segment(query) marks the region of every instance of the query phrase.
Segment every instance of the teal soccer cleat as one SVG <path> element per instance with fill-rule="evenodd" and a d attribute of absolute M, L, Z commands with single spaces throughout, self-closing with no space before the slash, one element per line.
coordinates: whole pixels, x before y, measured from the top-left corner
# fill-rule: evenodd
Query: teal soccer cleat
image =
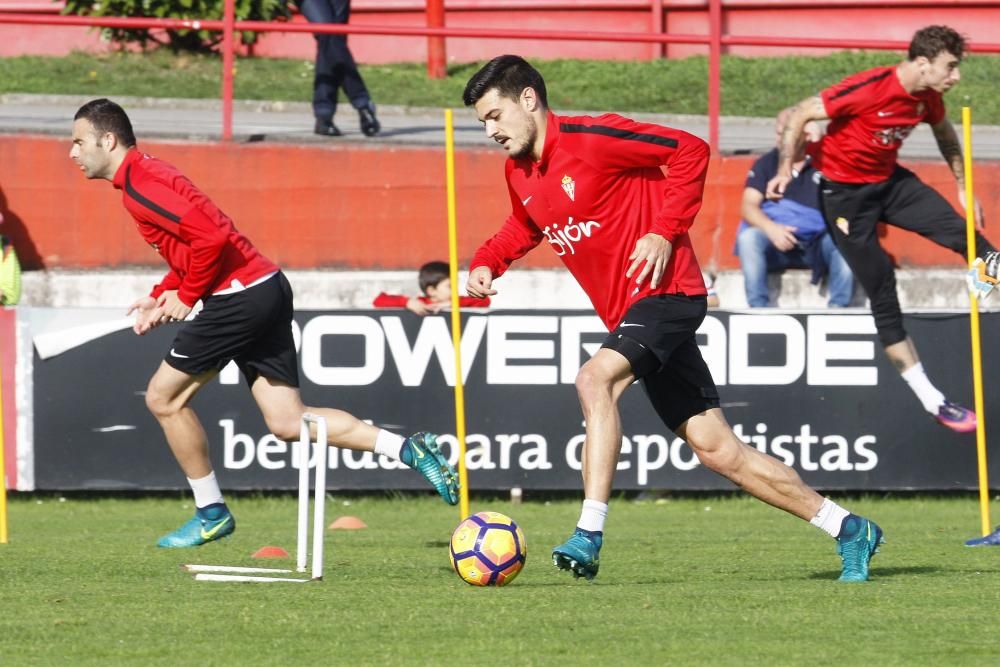
<path fill-rule="evenodd" d="M 418 471 L 427 479 L 445 501 L 451 505 L 457 505 L 459 501 L 458 493 L 459 489 L 458 477 L 454 468 L 443 454 L 437 442 L 437 435 L 425 432 L 419 432 L 412 435 L 405 440 L 401 453 L 401 458 L 405 464 Z"/>
<path fill-rule="evenodd" d="M 603 533 L 588 531 L 577 527 L 571 537 L 563 544 L 554 548 L 552 555 L 554 565 L 561 570 L 570 570 L 576 578 L 584 577 L 589 581 L 594 579 L 599 569 L 599 554 L 603 540 Z"/>
<path fill-rule="evenodd" d="M 877 524 L 865 518 L 851 514 L 844 518 L 840 535 L 837 539 L 838 545 L 838 553 L 842 559 L 842 573 L 838 581 L 851 582 L 863 582 L 869 580 L 869 564 L 873 556 L 878 550 L 879 545 L 884 543 L 883 532 Z"/>
<path fill-rule="evenodd" d="M 197 546 L 226 537 L 234 532 L 236 526 L 234 517 L 225 504 L 221 503 L 196 510 L 195 516 L 179 528 L 160 538 L 156 546 L 162 548 L 184 548 Z"/>

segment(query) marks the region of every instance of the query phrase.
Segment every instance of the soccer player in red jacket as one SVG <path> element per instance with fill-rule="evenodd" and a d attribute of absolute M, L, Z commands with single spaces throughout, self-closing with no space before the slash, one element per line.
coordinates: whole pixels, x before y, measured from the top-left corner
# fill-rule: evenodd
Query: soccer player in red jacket
<path fill-rule="evenodd" d="M 582 366 L 575 382 L 587 428 L 582 458 L 585 501 L 573 536 L 552 551 L 555 566 L 591 580 L 597 573 L 610 492 L 623 438 L 617 401 L 634 380 L 641 379 L 652 405 L 668 428 L 688 442 L 702 463 L 765 502 L 813 523 L 838 540 L 843 581 L 867 581 L 869 562 L 883 537 L 877 524 L 853 514 L 810 489 L 793 469 L 741 441 L 729 426 L 719 406 L 719 394 L 694 337 L 707 312 L 705 285 L 687 233 L 700 207 L 710 151 L 704 141 L 684 132 L 608 114 L 597 117 L 562 117 L 548 110 L 545 84 L 540 74 L 519 56 L 505 55 L 493 59 L 470 79 L 463 94 L 466 106 L 473 106 L 488 135 L 507 150 L 506 175 L 512 211 L 500 230 L 480 247 L 471 262 L 467 288 L 469 295 L 483 297 L 496 294 L 492 284 L 516 260 L 543 242 L 558 255 L 588 295 L 610 333 L 597 353 Z"/>
<path fill-rule="evenodd" d="M 70 156 L 87 178 L 108 180 L 122 192 L 123 202 L 142 237 L 168 263 L 169 273 L 150 293 L 134 302 L 127 312 L 136 314 L 134 332 L 140 336 L 165 323 L 186 321 L 199 300 L 202 310 L 180 327 L 165 358 L 149 382 L 145 403 L 162 427 L 168 443 L 195 494 L 195 517 L 158 540 L 159 547 L 193 547 L 232 534 L 236 522 L 226 505 L 209 458 L 206 432 L 189 404 L 197 392 L 233 360 L 240 367 L 270 431 L 286 441 L 298 438 L 302 413 L 309 411 L 326 418 L 330 445 L 391 456 L 420 471 L 448 503 L 457 505 L 457 475 L 440 451 L 435 435 L 421 432 L 405 438 L 366 423 L 339 409 L 306 407 L 300 398 L 297 356 L 292 335 L 293 297 L 290 285 L 278 267 L 260 253 L 213 202 L 172 165 L 138 150 L 130 119 L 118 104 L 103 98 L 83 104 L 74 117 Z"/>
<path fill-rule="evenodd" d="M 878 334 L 888 356 L 928 413 L 941 424 L 959 433 L 976 430 L 976 413 L 948 400 L 926 375 L 914 344 L 904 328 L 892 260 L 879 243 L 876 226 L 880 221 L 918 234 L 965 257 L 967 246 L 965 221 L 943 197 L 898 163 L 898 152 L 904 140 L 921 121 L 930 125 L 941 153 L 957 180 L 959 201 L 966 207 L 962 151 L 954 128 L 946 116 L 943 95 L 958 83 L 960 62 L 966 46 L 962 36 L 946 26 L 929 26 L 916 32 L 909 46 L 908 59 L 894 66 L 880 67 L 855 74 L 796 105 L 781 139 L 778 174 L 767 184 L 767 198 L 780 199 L 792 177 L 792 162 L 807 122 L 831 119 L 822 141 L 808 145 L 815 166 L 823 175 L 820 190 L 821 206 L 828 228 L 842 254 L 868 295 Z M 987 271 L 992 267 L 995 283 L 996 265 L 993 246 L 977 231 L 975 243 L 982 270 L 981 284 L 991 282 Z M 977 227 L 982 228 L 982 211 L 978 201 L 972 203 Z"/>

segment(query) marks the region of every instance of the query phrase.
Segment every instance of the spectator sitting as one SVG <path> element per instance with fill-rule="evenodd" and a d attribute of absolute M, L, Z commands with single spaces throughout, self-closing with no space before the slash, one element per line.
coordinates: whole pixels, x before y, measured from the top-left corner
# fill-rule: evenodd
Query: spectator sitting
<path fill-rule="evenodd" d="M 440 261 L 433 261 L 425 264 L 419 269 L 418 280 L 423 296 L 410 296 L 381 293 L 374 299 L 373 306 L 381 308 L 404 307 L 418 315 L 434 314 L 450 306 L 451 298 L 450 267 L 448 263 Z M 488 307 L 491 299 L 460 296 L 459 301 L 460 307 Z"/>
<path fill-rule="evenodd" d="M 845 307 L 851 303 L 854 285 L 853 274 L 827 231 L 819 200 L 819 182 L 821 175 L 811 164 L 803 144 L 794 159 L 793 177 L 783 199 L 776 201 L 765 200 L 766 185 L 777 173 L 779 154 L 777 147 L 761 157 L 752 165 L 747 177 L 741 207 L 742 220 L 737 234 L 736 247 L 744 278 L 747 302 L 751 308 L 771 306 L 766 274 L 790 268 L 812 268 L 812 284 L 817 284 L 826 275 L 828 279 L 828 306 Z M 777 116 L 776 131 L 779 142 L 791 109 L 785 109 Z M 819 140 L 819 129 L 814 122 L 807 130 L 810 142 Z"/>
<path fill-rule="evenodd" d="M 0 235 L 0 306 L 13 306 L 19 302 L 21 295 L 21 267 L 16 252 L 8 239 Z M 0 225 L 3 221 L 3 217 L 0 213 Z"/>

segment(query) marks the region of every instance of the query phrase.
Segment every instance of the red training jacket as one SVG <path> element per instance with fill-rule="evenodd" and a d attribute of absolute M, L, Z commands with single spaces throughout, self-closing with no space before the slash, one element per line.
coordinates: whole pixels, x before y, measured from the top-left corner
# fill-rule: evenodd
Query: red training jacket
<path fill-rule="evenodd" d="M 487 266 L 495 278 L 503 274 L 511 264 L 541 242 L 547 241 L 587 294 L 609 331 L 617 326 L 632 303 L 651 294 L 680 293 L 693 296 L 706 294 L 705 284 L 687 233 L 701 205 L 709 157 L 708 145 L 699 138 L 682 131 L 653 124 L 641 123 L 613 114 L 571 117 L 549 113 L 542 157 L 537 163 L 528 158 L 506 160 L 506 178 L 513 210 L 500 230 L 477 250 L 469 267 Z M 648 277 L 640 289 L 626 275 L 637 240 L 651 231 L 664 237 L 674 245 L 671 257 L 658 287 L 650 290 Z M 666 176 L 660 166 L 668 167 Z"/>
<path fill-rule="evenodd" d="M 831 121 L 820 143 L 810 145 L 814 166 L 832 181 L 848 183 L 872 183 L 887 180 L 895 169 L 899 150 L 904 140 L 921 121 L 937 125 L 946 115 L 941 93 L 931 90 L 910 94 L 901 85 L 894 66 L 876 68 L 855 74 L 820 92 L 827 114 Z"/>
<path fill-rule="evenodd" d="M 113 186 L 123 191 L 123 205 L 135 220 L 137 228 L 145 241 L 164 258 L 171 270 L 149 294 L 155 298 L 165 291 L 177 289 L 179 300 L 191 307 L 201 298 L 230 287 L 246 286 L 269 273 L 277 271 L 279 267 L 258 252 L 249 240 L 238 232 L 232 220 L 227 216 L 185 176 L 168 163 L 132 148 L 114 176 Z"/>

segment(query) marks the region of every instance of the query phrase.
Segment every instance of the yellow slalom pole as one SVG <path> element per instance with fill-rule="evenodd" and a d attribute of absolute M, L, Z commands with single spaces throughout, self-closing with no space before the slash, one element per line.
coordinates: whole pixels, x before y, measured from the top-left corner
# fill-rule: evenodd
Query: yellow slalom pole
<path fill-rule="evenodd" d="M 4 544 L 8 543 L 8 521 L 7 498 L 7 486 L 5 452 L 4 423 L 3 417 L 2 368 L 0 366 L 0 544 Z"/>
<path fill-rule="evenodd" d="M 460 350 L 461 336 L 460 304 L 459 302 L 455 172 L 453 110 L 445 108 L 447 203 L 449 246 L 449 256 L 451 291 L 451 319 L 455 366 L 455 379 L 454 392 L 456 423 L 456 437 L 459 449 L 458 467 L 460 488 L 460 521 L 469 516 L 468 475 L 466 465 L 466 432 L 465 421 L 464 388 Z"/>
<path fill-rule="evenodd" d="M 980 329 L 978 301 L 975 290 L 970 290 L 970 321 L 972 352 L 975 409 L 977 420 L 976 432 L 980 506 L 982 535 L 986 537 L 991 531 L 991 525 L 989 509 L 989 492 L 985 432 L 985 416 L 983 394 Z M 964 168 L 966 207 L 967 259 L 970 270 L 976 257 L 975 244 L 975 213 L 972 166 L 971 125 L 971 112 L 968 106 L 962 108 L 963 141 L 964 145 Z"/>

